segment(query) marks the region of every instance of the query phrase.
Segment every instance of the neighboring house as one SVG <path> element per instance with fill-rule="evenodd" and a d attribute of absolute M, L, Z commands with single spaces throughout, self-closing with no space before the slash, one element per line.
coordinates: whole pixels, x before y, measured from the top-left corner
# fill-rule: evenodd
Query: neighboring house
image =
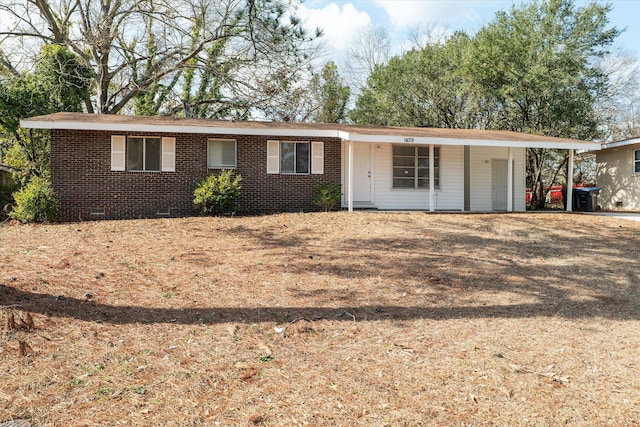
<path fill-rule="evenodd" d="M 525 156 L 527 147 L 539 147 L 569 149 L 571 160 L 575 149 L 594 149 L 600 147 L 598 143 L 537 136 L 513 132 L 451 129 L 376 127 L 335 124 L 229 121 L 182 118 L 57 113 L 23 120 L 20 125 L 29 128 L 51 129 L 51 172 L 53 188 L 60 202 L 60 220 L 72 220 L 195 215 L 192 205 L 193 191 L 199 179 L 222 169 L 232 169 L 243 177 L 239 209 L 248 213 L 317 210 L 312 201 L 315 184 L 330 181 L 342 184 L 343 192 L 342 208 L 350 209 L 481 211 L 525 211 Z"/>
<path fill-rule="evenodd" d="M 602 144 L 602 148 L 596 151 L 596 185 L 601 189 L 598 198 L 598 203 L 603 210 L 640 210 L 640 137 Z"/>

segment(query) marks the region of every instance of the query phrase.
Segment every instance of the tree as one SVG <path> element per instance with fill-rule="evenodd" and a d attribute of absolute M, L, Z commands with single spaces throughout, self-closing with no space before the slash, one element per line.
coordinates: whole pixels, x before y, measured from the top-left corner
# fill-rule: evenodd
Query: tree
<path fill-rule="evenodd" d="M 276 94 L 272 99 L 268 107 L 264 109 L 265 117 L 272 120 L 283 121 L 289 121 L 337 123 L 345 120 L 347 104 L 350 96 L 350 88 L 345 85 L 334 62 L 328 61 L 319 72 L 300 72 L 298 78 L 292 81 L 283 75 L 262 84 L 272 86 L 264 92 Z"/>
<path fill-rule="evenodd" d="M 472 83 L 462 71 L 461 65 L 469 53 L 470 39 L 463 33 L 456 33 L 443 44 L 429 44 L 418 50 L 411 50 L 400 56 L 392 58 L 386 65 L 376 67 L 362 90 L 350 115 L 351 119 L 357 123 L 381 125 L 464 128 L 474 126 L 476 108 L 472 94 Z"/>
<path fill-rule="evenodd" d="M 389 60 L 391 51 L 389 37 L 385 27 L 378 25 L 369 24 L 360 28 L 354 37 L 348 45 L 346 51 L 346 59 L 343 67 L 346 72 L 347 79 L 353 91 L 357 91 L 364 86 L 367 78 L 374 70 L 378 66 L 386 64 Z"/>
<path fill-rule="evenodd" d="M 39 59 L 32 74 L 6 73 L 0 79 L 0 130 L 4 137 L 0 142 L 5 149 L 3 161 L 17 170 L 16 174 L 24 185 L 32 175 L 43 176 L 48 171 L 49 159 L 49 135 L 47 131 L 31 129 L 20 129 L 19 122 L 21 118 L 52 113 L 59 111 L 80 111 L 91 80 L 91 71 L 82 65 L 79 57 L 60 45 L 47 45 L 42 47 Z"/>
<path fill-rule="evenodd" d="M 606 95 L 609 88 L 607 77 L 597 65 L 596 60 L 602 57 L 620 32 L 614 28 L 609 28 L 607 15 L 611 8 L 593 2 L 577 9 L 571 0 L 547 0 L 512 8 L 510 13 L 498 12 L 494 21 L 480 30 L 473 40 L 474 55 L 469 57 L 467 66 L 477 85 L 478 95 L 489 108 L 485 112 L 482 127 L 517 131 L 550 136 L 589 140 L 600 139 L 604 136 L 601 130 L 608 120 L 597 112 L 597 100 Z M 545 169 L 560 170 L 566 159 L 558 160 L 558 154 L 541 149 L 528 149 L 528 184 L 533 187 L 531 206 L 538 208 L 544 207 L 547 187 L 551 185 L 559 173 L 545 174 Z"/>
<path fill-rule="evenodd" d="M 628 53 L 621 51 L 614 51 L 602 58 L 598 65 L 603 71 L 607 77 L 610 89 L 608 95 L 598 99 L 598 111 L 605 117 L 610 119 L 604 130 L 605 134 L 604 140 L 615 141 L 640 136 L 640 61 L 634 58 Z"/>
<path fill-rule="evenodd" d="M 334 62 L 330 61 L 324 65 L 320 74 L 315 76 L 312 80 L 312 87 L 315 93 L 315 97 L 318 104 L 317 109 L 313 116 L 313 121 L 325 123 L 338 123 L 343 122 L 346 118 L 346 110 L 350 95 L 350 89 L 339 74 L 337 65 Z"/>
<path fill-rule="evenodd" d="M 314 49 L 311 41 L 321 33 L 308 36 L 287 0 L 120 0 L 116 1 L 106 0 L 10 0 L 0 4 L 3 20 L 0 26 L 0 34 L 18 48 L 14 57 L 5 52 L 0 56 L 7 69 L 17 69 L 19 61 L 34 45 L 57 44 L 66 47 L 80 57 L 82 64 L 92 70 L 92 90 L 83 101 L 86 112 L 109 113 L 131 110 L 150 114 L 163 113 L 169 114 L 186 109 L 203 116 L 242 115 L 253 109 L 261 109 L 271 99 L 256 82 L 258 76 L 293 75 L 307 63 Z"/>

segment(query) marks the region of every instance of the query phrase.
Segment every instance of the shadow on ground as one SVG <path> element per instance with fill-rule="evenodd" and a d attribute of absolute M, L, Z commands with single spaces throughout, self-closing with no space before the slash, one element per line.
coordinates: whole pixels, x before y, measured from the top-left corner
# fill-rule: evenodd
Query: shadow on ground
<path fill-rule="evenodd" d="M 231 322 L 244 322 L 251 323 L 270 322 L 283 323 L 297 318 L 318 319 L 323 318 L 348 321 L 353 321 L 353 316 L 358 321 L 431 319 L 436 320 L 494 318 L 519 318 L 556 317 L 572 319 L 599 317 L 621 320 L 640 320 L 640 307 L 635 301 L 605 297 L 595 297 L 589 300 L 577 301 L 562 299 L 553 302 L 546 300 L 539 303 L 504 305 L 453 306 L 408 306 L 386 305 L 372 306 L 366 305 L 329 307 L 325 306 L 311 307 L 253 307 L 231 308 L 227 307 L 195 308 L 155 308 L 135 306 L 119 306 L 107 305 L 88 300 L 22 291 L 0 284 L 0 295 L 3 306 L 54 317 L 68 317 L 81 320 L 117 324 L 141 323 L 212 324 Z"/>

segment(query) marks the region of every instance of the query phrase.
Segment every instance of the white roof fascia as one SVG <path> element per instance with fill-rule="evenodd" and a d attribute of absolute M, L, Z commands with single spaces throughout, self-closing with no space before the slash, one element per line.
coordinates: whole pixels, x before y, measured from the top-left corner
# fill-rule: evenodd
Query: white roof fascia
<path fill-rule="evenodd" d="M 339 138 L 356 142 L 405 144 L 444 145 L 494 146 L 503 147 L 575 149 L 584 150 L 595 150 L 601 147 L 600 143 L 591 142 L 545 141 L 530 141 L 467 139 L 459 138 L 425 137 L 394 135 L 380 135 L 362 134 L 334 129 L 277 129 L 203 126 L 117 123 L 103 123 L 68 121 L 44 121 L 21 120 L 20 125 L 25 128 L 48 129 L 93 130 L 119 132 L 176 133 L 220 134 L 225 135 L 258 135 L 270 137 L 281 136 L 306 137 L 320 137 Z"/>
<path fill-rule="evenodd" d="M 338 138 L 339 131 L 333 129 L 327 130 L 291 129 L 237 128 L 216 127 L 208 126 L 174 125 L 140 124 L 118 123 L 103 123 L 64 121 L 21 121 L 20 125 L 25 128 L 46 129 L 94 130 L 104 131 L 123 132 L 132 131 L 137 132 L 160 133 L 187 133 L 210 134 L 239 135 L 287 136 L 312 137 L 331 137 Z"/>
<path fill-rule="evenodd" d="M 396 136 L 378 135 L 356 134 L 350 133 L 346 139 L 356 142 L 385 143 L 416 145 L 420 144 L 449 145 L 490 146 L 505 147 L 528 148 L 545 148 L 586 150 L 593 149 L 600 147 L 600 144 L 595 142 L 579 141 L 574 142 L 566 141 L 531 141 L 497 140 L 470 139 L 456 138 L 428 137 Z"/>
<path fill-rule="evenodd" d="M 640 137 L 636 138 L 634 138 L 618 141 L 607 143 L 603 143 L 600 148 L 603 149 L 616 148 L 629 145 L 640 144 Z"/>

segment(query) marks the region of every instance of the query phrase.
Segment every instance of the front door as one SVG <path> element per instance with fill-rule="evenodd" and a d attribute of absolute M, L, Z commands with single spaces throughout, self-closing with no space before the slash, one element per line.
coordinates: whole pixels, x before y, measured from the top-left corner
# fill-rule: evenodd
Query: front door
<path fill-rule="evenodd" d="M 354 184 L 353 195 L 354 203 L 371 203 L 372 172 L 371 167 L 371 144 L 363 143 L 354 143 L 353 148 L 353 186 Z"/>
<path fill-rule="evenodd" d="M 492 159 L 491 163 L 492 169 L 492 211 L 507 211 L 508 178 L 508 161 L 503 159 Z"/>

